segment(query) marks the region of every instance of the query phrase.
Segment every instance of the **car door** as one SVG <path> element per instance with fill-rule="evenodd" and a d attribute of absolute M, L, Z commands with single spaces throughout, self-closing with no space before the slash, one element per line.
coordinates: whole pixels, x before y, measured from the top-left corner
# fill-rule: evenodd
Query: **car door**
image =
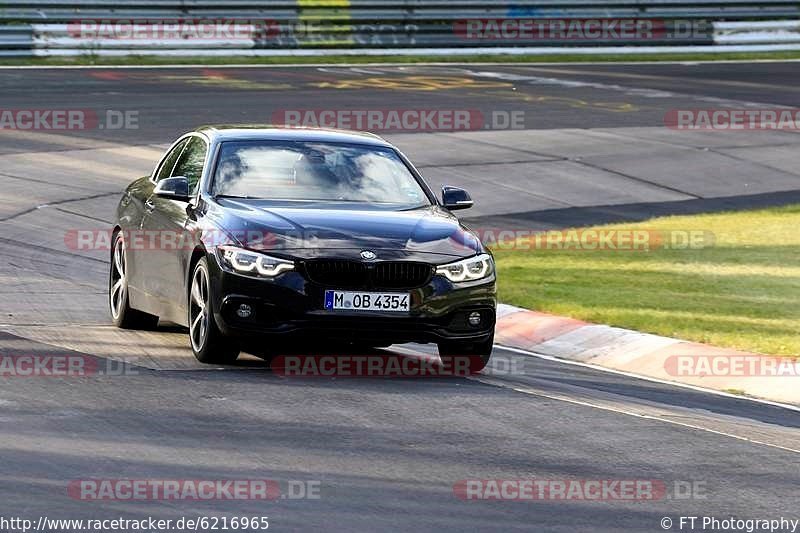
<path fill-rule="evenodd" d="M 167 320 L 180 323 L 182 319 L 184 292 L 184 262 L 191 252 L 192 237 L 185 232 L 189 218 L 187 211 L 188 203 L 183 201 L 160 197 L 152 194 L 145 205 L 146 214 L 143 223 L 143 228 L 154 246 L 148 268 L 149 290 L 159 301 L 162 308 L 161 315 Z M 189 181 L 190 198 L 196 194 L 205 165 L 209 143 L 201 136 L 196 134 L 189 137 L 171 172 L 170 177 L 184 176 Z"/>
<path fill-rule="evenodd" d="M 153 247 L 148 240 L 143 228 L 150 208 L 148 204 L 152 196 L 155 184 L 162 179 L 170 176 L 189 139 L 184 137 L 175 142 L 161 159 L 149 180 L 143 180 L 134 193 L 135 200 L 141 210 L 136 225 L 129 234 L 128 253 L 129 282 L 131 305 L 136 308 L 157 314 L 158 308 L 158 301 L 152 297 L 153 291 L 151 277 L 157 270 L 156 261 L 153 260 Z"/>

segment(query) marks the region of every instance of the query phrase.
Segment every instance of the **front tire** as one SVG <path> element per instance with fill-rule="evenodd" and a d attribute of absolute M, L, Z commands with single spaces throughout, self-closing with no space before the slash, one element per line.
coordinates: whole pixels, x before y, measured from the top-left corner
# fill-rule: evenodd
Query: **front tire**
<path fill-rule="evenodd" d="M 196 264 L 193 271 L 189 288 L 188 306 L 189 332 L 192 351 L 197 360 L 205 364 L 233 364 L 241 351 L 238 342 L 234 339 L 224 336 L 217 326 L 213 311 L 208 260 L 203 256 Z"/>
<path fill-rule="evenodd" d="M 492 333 L 488 339 L 478 342 L 463 342 L 454 341 L 438 343 L 439 352 L 440 358 L 445 368 L 454 369 L 458 369 L 463 368 L 463 361 L 458 361 L 459 359 L 468 358 L 468 365 L 469 373 L 477 373 L 483 370 L 487 366 L 490 361 L 492 353 L 494 340 L 494 333 Z"/>
<path fill-rule="evenodd" d="M 131 308 L 129 302 L 129 293 L 127 255 L 127 250 L 123 234 L 120 230 L 114 236 L 109 277 L 109 307 L 113 324 L 117 327 L 125 329 L 139 329 L 150 330 L 155 329 L 160 317 Z"/>

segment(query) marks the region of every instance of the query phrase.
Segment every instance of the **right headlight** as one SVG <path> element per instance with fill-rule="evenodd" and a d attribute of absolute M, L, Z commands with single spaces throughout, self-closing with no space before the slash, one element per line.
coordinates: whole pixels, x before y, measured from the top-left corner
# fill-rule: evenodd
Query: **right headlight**
<path fill-rule="evenodd" d="M 294 269 L 294 262 L 269 256 L 265 254 L 244 249 L 232 246 L 225 245 L 217 247 L 217 252 L 220 262 L 224 269 L 242 274 L 258 277 L 273 278 L 284 272 L 289 271 Z"/>
<path fill-rule="evenodd" d="M 444 265 L 437 266 L 436 273 L 445 277 L 452 282 L 455 283 L 478 280 L 490 277 L 494 271 L 494 265 L 493 258 L 487 254 L 482 254 L 477 256 Z"/>

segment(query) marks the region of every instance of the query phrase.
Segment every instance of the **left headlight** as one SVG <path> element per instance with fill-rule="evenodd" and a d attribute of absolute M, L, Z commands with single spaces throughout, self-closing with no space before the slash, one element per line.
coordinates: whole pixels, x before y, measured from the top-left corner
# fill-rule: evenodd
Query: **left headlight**
<path fill-rule="evenodd" d="M 265 254 L 231 246 L 219 246 L 217 249 L 217 255 L 223 268 L 242 274 L 271 278 L 275 277 L 284 272 L 289 271 L 294 269 L 294 262 L 269 256 Z"/>
<path fill-rule="evenodd" d="M 452 282 L 455 283 L 478 280 L 490 277 L 494 271 L 494 265 L 493 258 L 487 254 L 482 254 L 471 258 L 448 264 L 437 267 L 436 273 L 445 277 Z"/>

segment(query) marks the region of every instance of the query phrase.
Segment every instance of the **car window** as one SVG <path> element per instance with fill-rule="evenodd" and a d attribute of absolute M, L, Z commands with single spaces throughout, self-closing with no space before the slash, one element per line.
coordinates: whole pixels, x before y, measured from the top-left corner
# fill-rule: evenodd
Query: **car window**
<path fill-rule="evenodd" d="M 223 143 L 217 162 L 213 189 L 215 195 L 255 197 L 283 201 L 333 201 L 393 204 L 407 209 L 430 205 L 425 192 L 394 150 L 384 147 L 314 142 L 280 141 L 240 141 Z"/>
<path fill-rule="evenodd" d="M 165 178 L 170 176 L 177 160 L 190 139 L 184 139 L 175 146 L 167 155 L 164 159 L 155 176 L 155 181 L 157 182 Z"/>
<path fill-rule="evenodd" d="M 205 141 L 198 137 L 192 137 L 179 159 L 172 173 L 172 177 L 182 176 L 186 177 L 189 183 L 189 190 L 192 194 L 196 189 L 202 174 L 206 156 L 207 146 Z"/>

